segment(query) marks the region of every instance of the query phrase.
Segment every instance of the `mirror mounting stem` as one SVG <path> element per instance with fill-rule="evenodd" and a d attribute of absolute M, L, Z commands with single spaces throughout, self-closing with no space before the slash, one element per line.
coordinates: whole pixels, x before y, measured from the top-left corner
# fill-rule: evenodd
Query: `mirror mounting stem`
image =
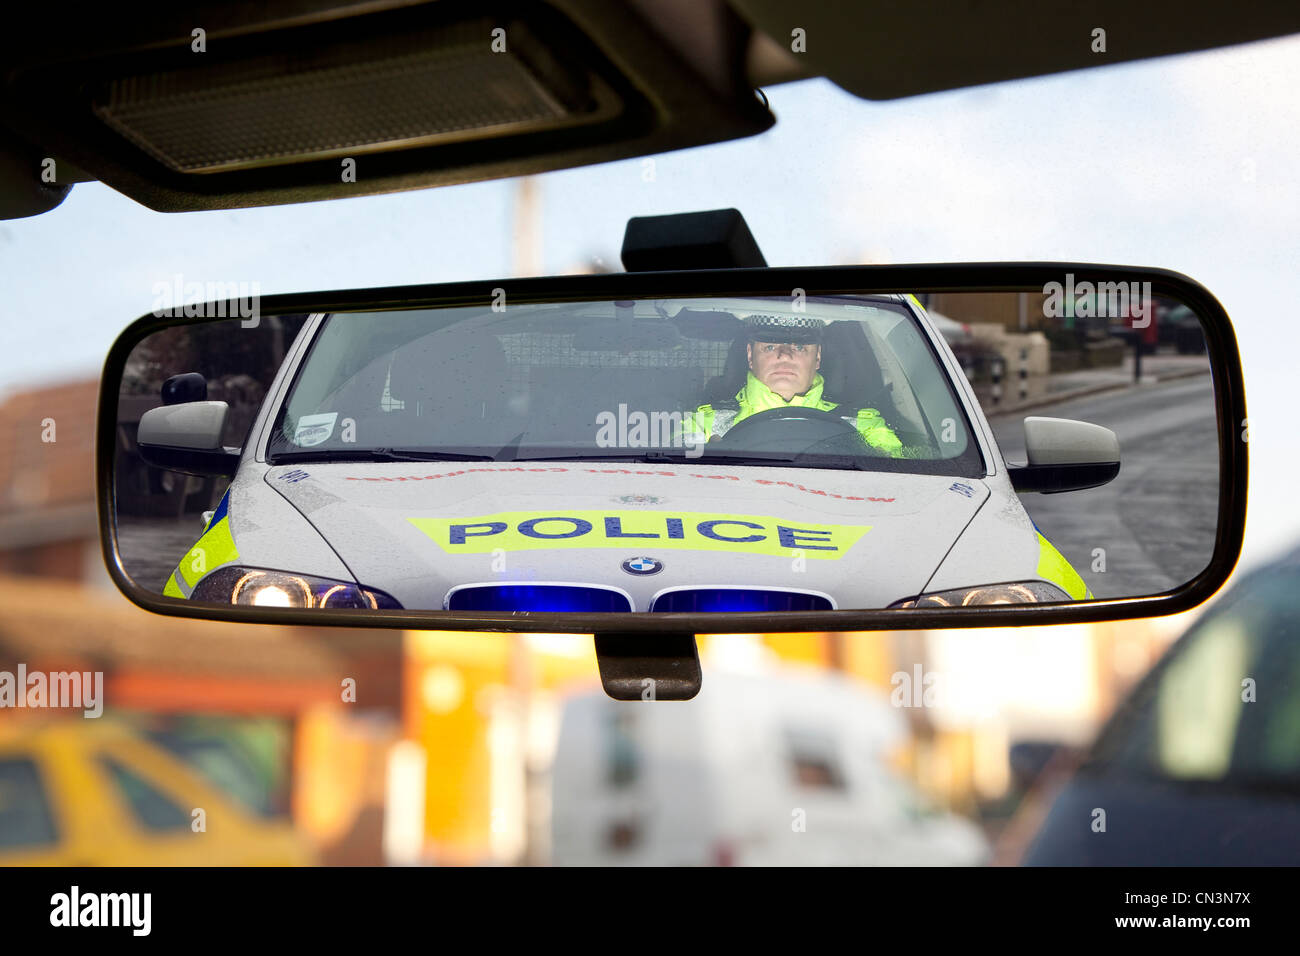
<path fill-rule="evenodd" d="M 612 698 L 625 701 L 688 700 L 696 696 L 701 688 L 701 670 L 696 641 L 694 634 L 603 632 L 594 635 L 598 666 L 604 690 Z"/>

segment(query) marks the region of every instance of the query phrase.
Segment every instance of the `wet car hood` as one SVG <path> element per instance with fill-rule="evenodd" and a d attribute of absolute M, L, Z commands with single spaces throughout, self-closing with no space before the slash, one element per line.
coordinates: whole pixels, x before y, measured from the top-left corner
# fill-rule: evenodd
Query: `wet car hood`
<path fill-rule="evenodd" d="M 980 479 L 816 469 L 571 462 L 439 463 L 336 463 L 270 467 L 264 479 L 314 526 L 359 582 L 389 592 L 407 608 L 440 609 L 450 588 L 470 584 L 542 582 L 614 586 L 629 593 L 635 610 L 647 610 L 652 595 L 667 588 L 733 586 L 819 592 L 830 597 L 838 608 L 881 607 L 919 593 L 990 492 Z M 623 562 L 644 557 L 635 567 L 658 567 L 650 574 L 632 572 Z"/>

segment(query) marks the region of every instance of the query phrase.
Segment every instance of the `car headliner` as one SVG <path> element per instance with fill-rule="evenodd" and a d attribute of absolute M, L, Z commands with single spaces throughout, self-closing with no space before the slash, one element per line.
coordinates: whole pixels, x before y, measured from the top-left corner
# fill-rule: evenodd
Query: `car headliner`
<path fill-rule="evenodd" d="M 1300 5 L 1243 8 L 1208 0 L 1155 0 L 1137 7 L 1124 0 L 1099 0 L 1083 6 L 1022 3 L 954 5 L 946 2 L 898 4 L 883 0 L 817 5 L 776 0 L 663 0 L 615 6 L 583 0 L 550 0 L 550 7 L 565 15 L 616 62 L 630 45 L 640 44 L 643 63 L 660 68 L 671 58 L 683 64 L 681 85 L 660 104 L 660 127 L 679 121 L 669 135 L 626 134 L 573 149 L 537 138 L 531 152 L 489 136 L 449 169 L 438 151 L 407 165 L 404 176 L 352 188 L 353 195 L 520 175 L 656 152 L 759 132 L 763 122 L 753 113 L 750 127 L 717 131 L 704 114 L 690 115 L 691 89 L 732 92 L 821 75 L 867 99 L 888 99 L 1253 41 L 1300 32 Z M 158 49 L 189 46 L 193 24 L 202 22 L 213 44 L 275 30 L 331 22 L 370 11 L 420 7 L 395 0 L 268 0 L 257 5 L 199 2 L 184 4 L 94 5 L 78 11 L 78 29 L 72 31 L 42 8 L 18 8 L 0 39 L 6 73 L 0 76 L 0 219 L 37 215 L 59 205 L 73 184 L 97 178 L 84 168 L 102 162 L 82 126 L 58 120 L 59 93 L 40 83 L 18 91 L 15 78 L 26 68 L 47 68 L 112 56 L 123 70 L 147 70 Z M 166 187 L 139 157 L 107 165 L 112 185 L 152 207 L 172 211 L 312 201 L 345 194 L 339 183 L 268 186 L 269 180 L 253 179 L 237 190 L 212 184 Z M 57 183 L 41 180 L 42 156 L 58 159 Z M 736 115 L 749 109 L 741 95 L 715 115 Z M 1109 34 L 1097 49 L 1097 24 L 1110 24 Z M 676 73 L 659 69 L 659 83 L 677 83 Z"/>

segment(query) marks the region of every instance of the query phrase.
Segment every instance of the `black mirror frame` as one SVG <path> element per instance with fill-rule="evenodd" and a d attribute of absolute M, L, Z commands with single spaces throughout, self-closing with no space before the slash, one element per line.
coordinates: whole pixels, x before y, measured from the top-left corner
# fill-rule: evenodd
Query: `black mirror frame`
<path fill-rule="evenodd" d="M 504 292 L 506 302 L 693 296 L 789 296 L 798 288 L 811 295 L 909 291 L 927 293 L 967 291 L 1014 292 L 1038 289 L 1071 273 L 1081 281 L 1151 281 L 1153 294 L 1181 300 L 1202 319 L 1213 380 L 1220 453 L 1220 494 L 1214 551 L 1204 571 L 1180 588 L 1154 595 L 1043 605 L 1003 605 L 946 609 L 878 609 L 772 613 L 632 614 L 453 612 L 438 610 L 367 610 L 333 611 L 200 605 L 150 592 L 136 585 L 122 565 L 113 518 L 118 389 L 126 359 L 140 339 L 161 329 L 210 319 L 146 315 L 132 323 L 115 341 L 106 358 L 99 397 L 96 460 L 98 522 L 105 561 L 114 583 L 135 604 L 155 613 L 244 623 L 507 632 L 662 634 L 873 631 L 1047 625 L 1155 617 L 1189 610 L 1209 598 L 1227 581 L 1240 555 L 1244 535 L 1248 474 L 1244 379 L 1235 335 L 1225 310 L 1207 289 L 1184 275 L 1161 269 L 1091 264 L 1046 262 L 722 269 L 516 279 L 275 295 L 260 300 L 260 312 L 267 314 L 450 307 L 488 304 Z M 233 301 L 199 309 L 204 316 L 239 314 Z"/>

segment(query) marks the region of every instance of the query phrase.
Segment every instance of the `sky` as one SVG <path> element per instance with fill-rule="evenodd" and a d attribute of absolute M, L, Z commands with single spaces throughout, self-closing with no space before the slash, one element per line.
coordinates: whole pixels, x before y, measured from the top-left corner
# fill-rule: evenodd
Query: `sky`
<path fill-rule="evenodd" d="M 1182 272 L 1209 288 L 1234 320 L 1245 369 L 1251 463 L 1245 567 L 1300 543 L 1300 440 L 1294 420 L 1300 338 L 1292 303 L 1300 255 L 1300 37 L 885 102 L 859 100 L 823 79 L 767 88 L 777 126 L 756 138 L 536 176 L 542 273 L 576 272 L 597 257 L 613 269 L 628 217 L 734 206 L 743 212 L 770 265 L 979 261 L 1064 260 L 1162 267 Z M 60 207 L 39 217 L 0 222 L 0 322 L 7 338 L 0 352 L 0 398 L 18 389 L 96 376 L 111 342 L 126 325 L 151 308 L 157 282 L 256 282 L 262 294 L 491 278 L 515 274 L 515 180 L 281 207 L 174 214 L 156 213 L 98 183 L 77 184 Z"/>

